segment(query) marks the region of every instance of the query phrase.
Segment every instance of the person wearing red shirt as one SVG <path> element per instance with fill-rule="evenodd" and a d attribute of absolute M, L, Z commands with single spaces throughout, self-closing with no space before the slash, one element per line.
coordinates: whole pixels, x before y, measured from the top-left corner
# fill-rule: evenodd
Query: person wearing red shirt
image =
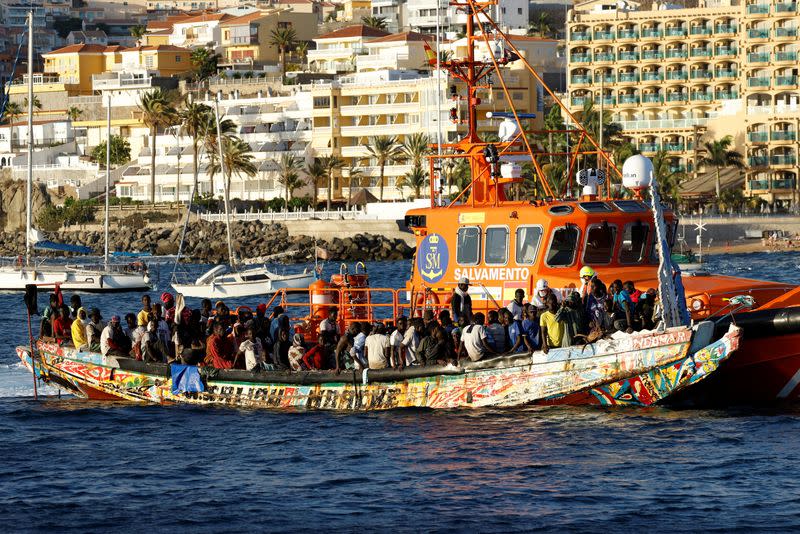
<path fill-rule="evenodd" d="M 52 323 L 53 327 L 53 336 L 57 341 L 71 340 L 71 329 L 72 321 L 70 318 L 69 309 L 65 306 L 63 306 L 54 310 L 54 315 Z"/>
<path fill-rule="evenodd" d="M 325 344 L 325 339 L 324 335 L 320 335 L 318 339 L 318 344 L 308 350 L 302 359 L 303 364 L 307 369 L 314 370 L 320 370 L 325 369 L 327 360 L 327 352 Z"/>
<path fill-rule="evenodd" d="M 206 364 L 219 369 L 231 369 L 235 367 L 236 359 L 236 349 L 231 336 L 225 334 L 223 325 L 219 322 L 214 324 L 213 329 L 213 334 L 207 339 L 207 349 Z"/>

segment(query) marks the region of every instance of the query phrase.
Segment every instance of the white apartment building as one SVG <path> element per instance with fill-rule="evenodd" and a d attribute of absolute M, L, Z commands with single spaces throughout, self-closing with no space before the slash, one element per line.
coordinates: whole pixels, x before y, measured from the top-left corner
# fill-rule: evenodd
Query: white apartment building
<path fill-rule="evenodd" d="M 285 196 L 285 190 L 277 180 L 278 162 L 283 154 L 291 153 L 306 163 L 312 159 L 310 148 L 312 134 L 310 120 L 312 104 L 310 93 L 300 91 L 286 96 L 255 98 L 232 98 L 220 101 L 220 110 L 224 118 L 233 120 L 237 125 L 236 135 L 249 144 L 258 170 L 254 177 L 234 175 L 231 182 L 231 197 L 246 200 L 268 199 Z M 193 183 L 193 155 L 190 137 L 177 135 L 177 130 L 158 135 L 156 146 L 156 201 L 189 200 Z M 142 137 L 141 142 L 144 146 L 132 163 L 123 171 L 120 181 L 116 183 L 116 196 L 142 200 L 150 200 L 150 163 L 151 157 L 149 136 L 145 129 L 139 128 L 132 134 Z M 224 193 L 222 176 L 218 175 L 212 178 L 208 172 L 208 156 L 201 150 L 199 161 L 199 194 L 211 193 L 217 198 Z"/>
<path fill-rule="evenodd" d="M 373 0 L 371 3 L 371 10 L 372 16 L 385 19 L 386 23 L 386 30 L 392 33 L 397 33 L 402 31 L 406 28 L 408 19 L 408 5 L 406 1 L 400 0 Z"/>
<path fill-rule="evenodd" d="M 464 31 L 467 19 L 466 13 L 442 0 L 408 0 L 407 6 L 408 14 L 408 28 L 413 31 L 429 34 L 435 34 L 437 23 L 437 6 L 439 10 L 439 18 L 438 22 L 442 30 L 448 38 L 453 38 L 458 33 Z M 512 32 L 526 31 L 529 23 L 529 5 L 527 0 L 502 0 L 494 9 L 493 18 L 501 29 Z"/>

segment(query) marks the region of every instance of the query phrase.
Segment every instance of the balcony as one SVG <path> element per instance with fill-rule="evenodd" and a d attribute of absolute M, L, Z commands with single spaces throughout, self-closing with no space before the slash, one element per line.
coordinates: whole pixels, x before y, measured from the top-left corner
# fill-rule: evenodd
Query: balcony
<path fill-rule="evenodd" d="M 776 86 L 783 87 L 789 87 L 798 85 L 798 76 L 777 76 L 776 79 Z"/>
<path fill-rule="evenodd" d="M 760 53 L 748 53 L 748 61 L 752 63 L 765 63 L 769 62 L 770 58 L 770 53 L 758 52 Z"/>
<path fill-rule="evenodd" d="M 685 71 L 670 71 L 672 72 L 667 72 L 666 77 L 667 80 L 678 80 L 680 81 L 687 80 L 688 73 Z"/>
<path fill-rule="evenodd" d="M 765 191 L 769 190 L 769 180 L 765 179 L 755 180 L 748 180 L 748 187 L 750 191 Z"/>
<path fill-rule="evenodd" d="M 711 57 L 711 48 L 695 48 L 690 50 L 690 57 L 700 57 L 704 58 Z"/>
<path fill-rule="evenodd" d="M 616 100 L 613 96 L 611 97 L 606 97 L 602 98 L 602 104 L 605 105 L 614 105 L 616 104 Z M 594 103 L 599 105 L 601 103 L 601 99 L 596 97 L 594 101 L 596 102 Z"/>
<path fill-rule="evenodd" d="M 736 70 L 718 70 L 715 74 L 715 78 L 720 79 L 736 79 L 738 74 Z"/>
<path fill-rule="evenodd" d="M 795 180 L 790 178 L 788 179 L 772 179 L 772 189 L 777 190 L 790 190 L 795 188 Z"/>
<path fill-rule="evenodd" d="M 584 106 L 585 102 L 587 101 L 587 97 L 582 96 L 580 97 L 572 97 L 570 101 L 570 105 L 574 107 L 580 107 Z"/>
<path fill-rule="evenodd" d="M 629 104 L 638 104 L 639 102 L 639 98 L 635 95 L 620 95 L 618 98 L 618 102 L 620 105 Z"/>
<path fill-rule="evenodd" d="M 798 33 L 796 28 L 788 27 L 779 27 L 774 30 L 775 38 L 797 38 Z"/>
<path fill-rule="evenodd" d="M 749 132 L 748 135 L 748 140 L 753 143 L 765 143 L 768 141 L 769 135 L 767 132 Z"/>
<path fill-rule="evenodd" d="M 686 37 L 686 30 L 681 27 L 673 27 L 671 28 L 667 28 L 665 32 L 666 37 Z"/>
<path fill-rule="evenodd" d="M 717 91 L 716 96 L 716 100 L 735 100 L 739 98 L 737 92 L 731 91 L 726 92 L 724 91 Z"/>
<path fill-rule="evenodd" d="M 615 57 L 613 53 L 596 53 L 594 59 L 595 62 L 611 62 L 615 61 Z"/>
<path fill-rule="evenodd" d="M 615 77 L 612 73 L 611 75 L 600 76 L 596 77 L 597 83 L 611 84 L 616 83 L 616 81 Z"/>
<path fill-rule="evenodd" d="M 584 55 L 572 55 L 571 58 L 571 62 L 576 63 L 589 63 L 593 60 L 591 60 L 591 56 L 587 54 L 582 54 Z"/>
<path fill-rule="evenodd" d="M 663 76 L 659 73 L 655 72 L 646 72 L 642 74 L 642 80 L 645 81 L 661 81 L 663 80 Z"/>
<path fill-rule="evenodd" d="M 788 155 L 774 155 L 770 157 L 770 163 L 773 165 L 779 165 L 783 166 L 788 165 L 796 165 L 796 157 L 790 154 Z"/>
<path fill-rule="evenodd" d="M 796 141 L 796 131 L 775 131 L 771 132 L 770 136 L 772 141 Z"/>
<path fill-rule="evenodd" d="M 780 3 L 775 3 L 775 13 L 794 13 L 797 9 L 797 3 L 791 2 L 784 2 Z"/>
<path fill-rule="evenodd" d="M 771 80 L 769 77 L 756 77 L 752 78 L 748 78 L 747 83 L 748 81 L 748 87 L 757 87 L 755 88 L 769 87 Z"/>
<path fill-rule="evenodd" d="M 710 27 L 702 26 L 695 26 L 697 27 L 692 27 L 690 30 L 690 35 L 694 36 L 697 35 L 711 35 L 712 31 Z"/>
<path fill-rule="evenodd" d="M 734 25 L 717 25 L 714 30 L 715 34 L 719 35 L 732 34 L 736 34 L 738 28 Z"/>
<path fill-rule="evenodd" d="M 691 72 L 690 78 L 693 79 L 711 79 L 712 77 L 712 72 L 708 70 L 696 70 Z"/>
<path fill-rule="evenodd" d="M 689 100 L 689 95 L 686 93 L 672 93 L 667 95 L 666 100 L 668 102 L 685 102 Z"/>
<path fill-rule="evenodd" d="M 797 61 L 798 56 L 797 52 L 791 51 L 786 52 L 775 52 L 775 62 L 787 62 L 791 61 L 792 62 Z"/>
<path fill-rule="evenodd" d="M 720 47 L 715 50 L 714 55 L 717 57 L 725 57 L 736 56 L 739 51 L 735 48 L 724 48 Z"/>
<path fill-rule="evenodd" d="M 768 166 L 768 161 L 769 161 L 768 157 L 764 156 L 750 156 L 748 159 L 748 165 L 751 167 L 764 167 Z"/>
<path fill-rule="evenodd" d="M 605 31 L 607 32 L 595 32 L 594 35 L 594 40 L 612 40 L 614 37 L 614 33 L 609 31 Z"/>
<path fill-rule="evenodd" d="M 664 56 L 662 52 L 658 51 L 654 51 L 650 50 L 652 51 L 646 51 L 642 52 L 642 59 L 645 60 L 662 60 Z"/>
<path fill-rule="evenodd" d="M 663 101 L 662 97 L 660 95 L 656 94 L 645 94 L 642 98 L 643 103 L 662 103 Z"/>
<path fill-rule="evenodd" d="M 639 37 L 638 32 L 634 30 L 619 30 L 617 36 L 617 40 L 630 39 L 638 39 Z"/>
<path fill-rule="evenodd" d="M 134 89 L 151 87 L 153 79 L 150 75 L 141 76 L 128 73 L 118 73 L 105 73 L 92 76 L 92 88 L 95 90 Z"/>
<path fill-rule="evenodd" d="M 670 152 L 683 152 L 685 149 L 685 145 L 682 143 L 666 143 L 662 146 L 664 150 Z"/>
<path fill-rule="evenodd" d="M 665 55 L 667 59 L 687 59 L 687 51 L 683 49 L 672 49 L 667 51 Z"/>
<path fill-rule="evenodd" d="M 620 61 L 638 61 L 639 57 L 638 53 L 634 52 L 619 52 L 618 57 Z"/>
<path fill-rule="evenodd" d="M 748 32 L 748 37 L 751 39 L 769 39 L 769 29 L 749 29 Z"/>
<path fill-rule="evenodd" d="M 570 79 L 571 83 L 574 84 L 588 84 L 592 83 L 592 79 L 591 76 L 587 75 L 573 75 Z"/>
<path fill-rule="evenodd" d="M 667 128 L 691 128 L 700 125 L 707 125 L 708 118 L 690 118 L 688 119 L 662 119 L 646 120 L 618 121 L 624 130 L 662 129 Z"/>
<path fill-rule="evenodd" d="M 641 153 L 651 153 L 658 152 L 659 148 L 658 144 L 656 143 L 643 143 L 638 146 Z"/>
<path fill-rule="evenodd" d="M 570 40 L 573 41 L 590 41 L 591 39 L 591 34 L 588 32 L 572 32 L 570 35 Z"/>
<path fill-rule="evenodd" d="M 617 76 L 620 83 L 628 83 L 633 82 L 635 83 L 639 81 L 639 76 L 635 73 L 621 73 Z"/>
<path fill-rule="evenodd" d="M 660 38 L 664 35 L 663 34 L 660 30 L 654 29 L 646 29 L 642 31 L 642 38 Z"/>
<path fill-rule="evenodd" d="M 746 13 L 752 15 L 765 15 L 769 14 L 769 4 L 752 4 L 747 6 Z"/>
<path fill-rule="evenodd" d="M 691 94 L 691 100 L 694 101 L 709 101 L 709 102 L 713 100 L 713 93 L 708 93 L 696 92 Z"/>

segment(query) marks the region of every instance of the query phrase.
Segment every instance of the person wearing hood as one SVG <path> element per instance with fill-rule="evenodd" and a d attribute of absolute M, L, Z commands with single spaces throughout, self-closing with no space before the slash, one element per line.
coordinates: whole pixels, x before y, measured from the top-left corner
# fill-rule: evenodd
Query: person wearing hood
<path fill-rule="evenodd" d="M 467 321 L 471 320 L 472 312 L 472 303 L 470 295 L 468 293 L 470 283 L 468 278 L 462 277 L 459 281 L 457 286 L 454 290 L 451 300 L 451 313 L 453 321 L 458 322 L 460 317 L 466 317 Z"/>
<path fill-rule="evenodd" d="M 164 319 L 168 325 L 174 324 L 176 317 L 176 313 L 175 300 L 171 293 L 167 292 L 163 292 L 161 295 L 161 301 L 163 304 L 163 310 Z"/>
<path fill-rule="evenodd" d="M 78 351 L 86 350 L 88 347 L 88 341 L 86 333 L 86 329 L 87 313 L 84 307 L 79 307 L 76 313 L 76 317 L 71 326 L 71 333 L 73 344 Z"/>
<path fill-rule="evenodd" d="M 295 333 L 292 339 L 292 346 L 289 348 L 288 355 L 289 366 L 292 371 L 299 371 L 303 369 L 302 364 L 303 358 L 305 355 L 305 340 L 303 335 L 299 333 Z"/>

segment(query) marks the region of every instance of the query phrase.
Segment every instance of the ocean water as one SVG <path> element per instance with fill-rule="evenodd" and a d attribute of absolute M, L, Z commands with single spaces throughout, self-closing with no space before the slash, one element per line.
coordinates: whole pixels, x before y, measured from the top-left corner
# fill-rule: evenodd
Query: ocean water
<path fill-rule="evenodd" d="M 360 414 L 254 411 L 86 402 L 46 389 L 40 401 L 33 400 L 31 378 L 15 363 L 14 346 L 26 342 L 27 328 L 20 294 L 0 294 L 0 516 L 3 532 L 97 532 L 386 531 L 413 532 L 566 530 L 571 531 L 629 530 L 666 531 L 797 530 L 800 526 L 800 485 L 795 447 L 800 435 L 800 407 L 714 410 L 564 408 L 560 407 L 438 412 L 418 410 Z M 800 280 L 800 253 L 765 253 L 712 257 L 710 266 L 718 272 L 792 282 Z M 397 287 L 408 277 L 409 262 L 368 263 L 372 286 Z M 84 305 L 98 305 L 106 316 L 138 309 L 139 295 L 85 296 Z M 161 271 L 160 287 L 167 287 L 169 267 Z M 190 274 L 197 275 L 204 267 L 193 266 Z"/>

